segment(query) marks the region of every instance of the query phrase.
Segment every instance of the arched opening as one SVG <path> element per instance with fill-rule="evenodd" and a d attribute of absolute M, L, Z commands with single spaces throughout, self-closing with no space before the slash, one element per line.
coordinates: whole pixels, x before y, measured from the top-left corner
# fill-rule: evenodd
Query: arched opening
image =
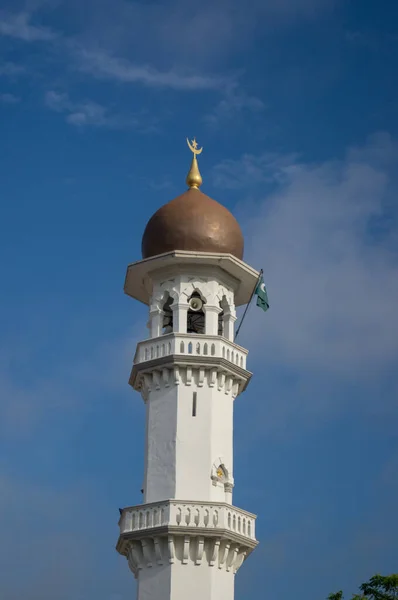
<path fill-rule="evenodd" d="M 219 303 L 219 304 L 221 311 L 218 316 L 218 335 L 223 336 L 225 336 L 225 314 L 228 313 L 229 307 L 228 302 L 225 295 L 224 295 Z"/>
<path fill-rule="evenodd" d="M 173 313 L 171 307 L 173 302 L 173 298 L 167 294 L 167 297 L 162 307 L 163 313 L 162 335 L 164 335 L 173 332 Z"/>
<path fill-rule="evenodd" d="M 187 315 L 187 334 L 205 334 L 205 324 L 204 301 L 200 296 L 199 292 L 195 291 L 191 296 L 188 301 L 189 307 Z"/>
<path fill-rule="evenodd" d="M 224 465 L 222 464 L 220 464 L 217 469 L 216 472 L 216 476 L 219 482 L 225 483 L 228 479 L 228 476 L 227 471 Z"/>
<path fill-rule="evenodd" d="M 221 311 L 218 316 L 218 334 L 219 336 L 223 336 L 224 334 L 224 312 L 222 304 L 222 302 L 220 302 L 220 305 Z"/>

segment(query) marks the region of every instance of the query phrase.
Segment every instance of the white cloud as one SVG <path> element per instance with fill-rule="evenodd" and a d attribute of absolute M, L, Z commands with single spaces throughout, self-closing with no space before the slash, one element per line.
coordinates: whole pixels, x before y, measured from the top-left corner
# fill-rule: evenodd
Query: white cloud
<path fill-rule="evenodd" d="M 214 126 L 220 125 L 223 121 L 235 118 L 242 113 L 260 113 L 264 111 L 265 105 L 263 101 L 257 97 L 248 95 L 244 92 L 240 91 L 236 86 L 232 86 L 230 90 L 226 94 L 224 98 L 222 98 L 211 113 L 205 115 L 204 119 L 209 125 Z"/>
<path fill-rule="evenodd" d="M 0 102 L 4 103 L 5 104 L 14 104 L 20 102 L 20 98 L 10 93 L 0 93 Z"/>
<path fill-rule="evenodd" d="M 74 126 L 81 127 L 87 126 L 102 127 L 114 129 L 121 129 L 141 126 L 142 122 L 138 119 L 134 117 L 129 117 L 112 113 L 109 109 L 95 102 L 89 100 L 82 102 L 72 102 L 67 94 L 49 90 L 45 95 L 45 103 L 47 107 L 56 112 L 62 113 L 66 115 L 66 121 Z"/>
<path fill-rule="evenodd" d="M 258 156 L 249 154 L 245 154 L 238 160 L 230 159 L 226 159 L 214 167 L 213 172 L 213 182 L 215 186 L 224 189 L 246 189 L 266 183 L 277 183 L 282 184 L 288 181 L 291 176 L 297 169 L 297 163 L 298 155 L 293 153 L 285 155 L 280 155 L 276 153 L 269 152 Z"/>
<path fill-rule="evenodd" d="M 145 55 L 147 61 L 160 67 L 168 64 L 189 67 L 197 70 L 205 67 L 218 68 L 231 53 L 237 52 L 251 43 L 260 32 L 301 19 L 308 19 L 320 14 L 335 4 L 334 0 L 252 0 L 249 7 L 237 0 L 204 0 L 199 3 L 194 0 L 166 0 L 154 2 L 141 2 L 125 0 L 87 0 L 88 4 L 85 20 L 79 11 L 82 38 L 86 46 L 91 46 L 94 39 L 100 48 L 111 54 L 128 58 Z M 71 0 L 70 11 L 73 15 L 78 2 Z"/>
<path fill-rule="evenodd" d="M 299 17 L 306 18 L 333 4 L 334 0 L 293 0 L 264 2 L 255 0 L 249 10 L 239 2 L 222 0 L 218 4 L 208 0 L 198 4 L 192 0 L 171 0 L 164 2 L 146 3 L 123 0 L 87 0 L 85 11 L 81 12 L 81 3 L 71 0 L 64 7 L 68 12 L 67 22 L 73 25 L 74 34 L 71 38 L 66 31 L 62 32 L 42 25 L 37 21 L 41 15 L 49 16 L 49 10 L 55 3 L 59 16 L 64 11 L 62 2 L 27 2 L 23 11 L 0 11 L 0 34 L 29 42 L 41 41 L 53 43 L 53 57 L 72 60 L 75 68 L 94 77 L 141 85 L 179 90 L 227 90 L 236 77 L 217 74 L 223 72 L 227 58 L 255 38 L 259 21 L 264 28 L 271 22 Z M 215 109 L 214 114 L 208 115 L 208 120 L 214 122 L 233 113 L 245 110 L 257 111 L 262 109 L 262 100 L 241 93 L 226 96 Z"/>
<path fill-rule="evenodd" d="M 13 77 L 18 75 L 24 72 L 25 70 L 23 66 L 16 64 L 12 62 L 5 62 L 2 64 L 0 64 L 0 76 L 6 76 Z"/>
<path fill-rule="evenodd" d="M 398 320 L 396 314 L 398 302 L 398 245 L 393 233 L 396 216 L 392 211 L 398 188 L 395 172 L 398 158 L 398 144 L 387 134 L 372 136 L 364 147 L 349 150 L 343 160 L 312 164 L 292 162 L 292 157 L 243 157 L 241 161 L 225 161 L 215 170 L 220 184 L 232 181 L 236 188 L 254 180 L 271 182 L 276 188 L 256 206 L 252 207 L 253 217 L 244 223 L 246 234 L 246 260 L 264 269 L 271 307 L 267 314 L 252 311 L 246 326 L 247 332 L 266 356 L 268 363 L 315 372 L 324 371 L 342 375 L 371 376 L 396 363 L 398 356 Z"/>
<path fill-rule="evenodd" d="M 22 12 L 14 14 L 2 12 L 0 12 L 0 35 L 6 36 L 22 40 L 26 42 L 43 41 L 49 41 L 54 39 L 56 35 L 53 31 L 45 27 L 38 25 L 32 25 L 30 22 L 30 15 L 26 12 Z"/>
<path fill-rule="evenodd" d="M 126 83 L 137 83 L 154 87 L 166 87 L 178 90 L 194 90 L 217 89 L 221 88 L 226 85 L 227 79 L 191 73 L 183 73 L 176 70 L 161 71 L 147 65 L 142 65 L 134 64 L 127 60 L 114 57 L 102 51 L 90 50 L 86 48 L 80 47 L 74 50 L 77 57 L 78 68 L 82 71 L 90 74 L 95 77 L 114 80 Z"/>

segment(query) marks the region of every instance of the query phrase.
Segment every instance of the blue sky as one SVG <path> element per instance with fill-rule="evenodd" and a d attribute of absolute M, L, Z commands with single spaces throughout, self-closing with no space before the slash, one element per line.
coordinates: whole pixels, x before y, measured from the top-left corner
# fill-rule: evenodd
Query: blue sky
<path fill-rule="evenodd" d="M 235 503 L 258 514 L 259 547 L 238 573 L 236 597 L 254 600 L 263 597 L 320 600 L 339 588 L 354 593 L 358 584 L 376 572 L 396 572 L 398 549 L 397 361 L 398 357 L 397 116 L 398 5 L 392 1 L 291 0 L 130 2 L 126 0 L 3 0 L 0 12 L 1 218 L 0 421 L 0 596 L 6 600 L 123 600 L 135 597 L 135 581 L 116 550 L 118 507 L 139 503 L 143 464 L 144 405 L 126 385 L 136 342 L 145 335 L 145 309 L 122 294 L 126 264 L 140 258 L 141 234 L 155 208 L 182 192 L 190 158 L 184 137 L 196 135 L 205 148 L 200 161 L 204 191 L 227 206 L 238 217 L 246 237 L 246 261 L 264 271 L 272 309 L 265 314 L 252 308 L 239 342 L 250 349 L 250 368 L 256 373 L 247 392 L 236 401 L 235 456 Z"/>

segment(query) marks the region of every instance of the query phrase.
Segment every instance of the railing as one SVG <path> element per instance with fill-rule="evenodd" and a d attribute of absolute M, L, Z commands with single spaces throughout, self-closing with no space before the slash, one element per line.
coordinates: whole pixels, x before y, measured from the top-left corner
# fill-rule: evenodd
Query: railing
<path fill-rule="evenodd" d="M 255 540 L 255 516 L 240 509 L 220 503 L 199 503 L 188 501 L 181 502 L 172 500 L 154 504 L 142 505 L 124 509 L 120 522 L 120 534 L 164 526 L 175 526 L 181 528 L 204 528 L 210 530 L 222 529 L 237 533 Z"/>
<path fill-rule="evenodd" d="M 166 335 L 141 342 L 137 345 L 137 349 L 134 362 L 136 364 L 173 354 L 180 355 L 187 355 L 221 357 L 242 368 L 246 369 L 247 350 L 220 336 L 193 335 L 185 334 L 166 334 Z"/>

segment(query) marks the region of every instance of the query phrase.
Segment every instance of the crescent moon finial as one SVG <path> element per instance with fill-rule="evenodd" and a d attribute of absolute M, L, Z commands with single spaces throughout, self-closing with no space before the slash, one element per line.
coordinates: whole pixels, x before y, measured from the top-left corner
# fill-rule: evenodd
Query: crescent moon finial
<path fill-rule="evenodd" d="M 199 169 L 197 161 L 197 155 L 201 154 L 203 150 L 203 147 L 199 149 L 198 144 L 195 137 L 191 142 L 187 139 L 187 143 L 189 148 L 193 154 L 193 157 L 190 170 L 186 178 L 186 182 L 189 187 L 198 189 L 202 183 L 202 178 Z"/>
<path fill-rule="evenodd" d="M 190 142 L 188 138 L 187 137 L 187 142 L 188 146 L 192 152 L 195 156 L 201 154 L 203 150 L 203 147 L 199 149 L 198 148 L 198 144 L 195 137 L 191 142 Z"/>

